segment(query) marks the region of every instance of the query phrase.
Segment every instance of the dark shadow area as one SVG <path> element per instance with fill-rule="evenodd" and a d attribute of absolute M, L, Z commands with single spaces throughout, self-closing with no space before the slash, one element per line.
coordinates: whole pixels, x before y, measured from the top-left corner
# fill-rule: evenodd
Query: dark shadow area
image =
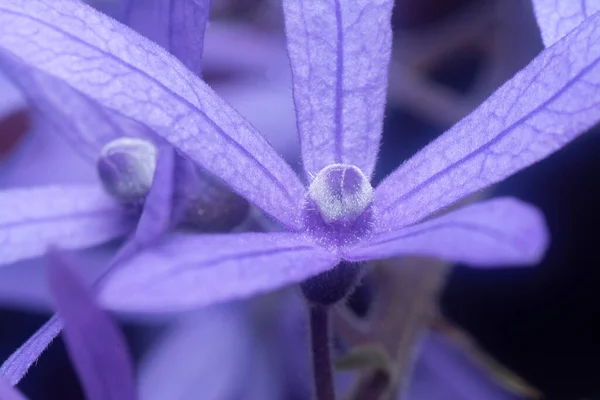
<path fill-rule="evenodd" d="M 600 392 L 600 371 L 598 367 L 600 356 L 600 236 L 600 159 L 597 152 L 600 147 L 600 129 L 596 128 L 578 139 L 559 152 L 498 185 L 494 195 L 511 195 L 534 204 L 545 214 L 552 240 L 548 253 L 540 265 L 528 268 L 481 270 L 458 266 L 452 273 L 448 287 L 443 297 L 443 305 L 447 315 L 474 334 L 480 342 L 499 359 L 545 392 L 549 399 L 574 399 L 591 396 Z"/>

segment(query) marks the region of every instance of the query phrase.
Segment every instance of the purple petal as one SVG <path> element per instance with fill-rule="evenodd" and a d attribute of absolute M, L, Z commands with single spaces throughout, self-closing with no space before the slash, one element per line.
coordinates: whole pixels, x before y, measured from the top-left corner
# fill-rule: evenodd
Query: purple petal
<path fill-rule="evenodd" d="M 26 400 L 26 398 L 16 389 L 7 382 L 4 379 L 0 378 L 0 400 Z"/>
<path fill-rule="evenodd" d="M 98 178 L 95 165 L 82 157 L 59 135 L 52 134 L 45 122 L 34 118 L 34 124 L 21 141 L 7 156 L 0 159 L 0 188 L 35 186 L 54 184 L 73 184 L 95 182 Z M 31 162 L 32 158 L 36 162 Z"/>
<path fill-rule="evenodd" d="M 408 400 L 516 400 L 522 398 L 510 393 L 492 380 L 490 376 L 486 376 L 485 371 L 445 337 L 433 332 L 428 332 L 422 340 L 420 352 L 417 358 L 406 395 Z"/>
<path fill-rule="evenodd" d="M 219 84 L 232 80 L 242 80 L 250 76 L 267 82 L 274 78 L 273 73 L 277 74 L 283 70 L 289 81 L 289 61 L 285 47 L 285 42 L 271 32 L 262 30 L 251 24 L 242 24 L 224 20 L 210 21 L 206 29 L 205 36 L 203 66 L 205 73 L 217 76 L 211 83 Z M 225 71 L 226 75 L 225 79 L 218 79 Z M 291 87 L 288 86 L 291 101 Z"/>
<path fill-rule="evenodd" d="M 2 51 L 0 46 L 0 69 L 7 74 L 22 91 L 32 109 L 50 131 L 54 131 L 61 135 L 73 148 L 90 162 L 95 163 L 100 154 L 103 146 L 112 140 L 125 136 L 148 138 L 151 134 L 146 127 L 117 113 L 104 108 L 57 79 L 26 64 L 10 53 Z"/>
<path fill-rule="evenodd" d="M 251 296 L 298 282 L 335 266 L 340 259 L 296 234 L 284 233 L 244 233 L 243 234 L 197 235 L 172 234 L 161 243 L 141 253 L 116 271 L 102 291 L 101 298 L 105 305 L 111 308 L 132 311 L 152 312 L 157 311 L 178 311 Z"/>
<path fill-rule="evenodd" d="M 46 311 L 47 297 L 42 288 L 47 289 L 47 283 L 46 274 L 40 273 L 40 267 L 46 268 L 39 259 L 13 264 L 3 270 L 0 279 L 1 286 L 0 291 L 4 299 L 14 305 L 16 300 L 21 308 L 26 302 L 25 307 L 39 309 L 42 302 L 43 311 Z M 4 362 L 0 368 L 0 375 L 16 385 L 22 379 L 29 369 L 38 359 L 63 328 L 63 321 L 55 314 Z M 85 269 L 80 271 L 85 274 L 90 280 L 94 280 L 103 275 L 117 264 L 139 250 L 140 246 L 135 241 L 131 240 L 124 245 L 115 256 L 113 246 L 107 246 L 91 249 L 78 253 L 78 258 L 85 256 Z M 25 268 L 29 273 L 24 273 Z"/>
<path fill-rule="evenodd" d="M 263 134 L 279 154 L 293 166 L 300 166 L 300 148 L 297 134 L 290 68 L 284 41 L 268 32 L 262 32 L 249 25 L 225 23 L 211 21 L 206 30 L 203 63 L 205 75 L 219 76 L 226 70 L 232 76 L 225 79 L 213 79 L 210 83 L 213 89 L 245 117 Z"/>
<path fill-rule="evenodd" d="M 132 400 L 136 398 L 132 363 L 128 355 L 126 342 L 120 330 L 108 315 L 98 307 L 91 289 L 87 287 L 74 272 L 65 256 L 56 252 L 49 253 L 48 273 L 50 286 L 57 310 L 64 322 L 64 333 L 68 352 L 76 368 L 88 399 L 93 400 Z"/>
<path fill-rule="evenodd" d="M 330 164 L 341 163 L 358 166 L 368 177 L 372 174 L 378 152 L 386 97 L 388 64 L 391 50 L 391 12 L 393 0 L 380 0 L 367 2 L 331 0 L 286 0 L 283 2 L 289 55 L 292 67 L 294 82 L 294 95 L 305 172 L 311 176 Z"/>
<path fill-rule="evenodd" d="M 382 259 L 400 255 L 420 255 L 437 257 L 445 260 L 483 266 L 535 264 L 540 261 L 548 245 L 548 237 L 543 216 L 536 208 L 513 198 L 498 198 L 489 201 L 477 203 L 420 224 L 395 231 L 376 234 L 368 243 L 348 251 L 343 258 L 353 261 L 373 259 Z"/>
<path fill-rule="evenodd" d="M 40 257 L 22 260 L 0 268 L 0 303 L 14 309 L 19 309 L 44 313 L 51 312 L 50 299 L 45 271 L 45 260 Z M 78 258 L 84 257 L 85 263 L 85 269 L 81 272 L 85 274 L 86 278 L 94 279 L 103 273 L 110 259 L 114 256 L 115 242 L 110 242 L 106 244 L 76 251 Z"/>
<path fill-rule="evenodd" d="M 145 200 L 142 213 L 136 230 L 134 239 L 138 245 L 144 246 L 157 239 L 170 229 L 172 224 L 172 204 L 174 185 L 175 152 L 172 147 L 167 145 L 159 148 L 155 171 L 151 187 L 149 192 Z"/>
<path fill-rule="evenodd" d="M 261 350 L 261 342 L 266 339 L 256 334 L 256 325 L 249 317 L 245 304 L 234 303 L 204 308 L 191 314 L 187 313 L 172 323 L 144 356 L 140 363 L 139 384 L 140 399 L 149 400 L 175 399 L 180 400 L 196 400 L 202 392 L 202 400 L 236 399 L 240 397 L 241 389 L 244 393 L 243 400 L 250 400 L 249 392 L 254 394 L 262 382 L 252 381 L 252 385 L 244 385 L 250 375 L 263 369 L 266 374 L 273 375 L 271 371 L 261 365 L 266 352 Z M 277 396 L 255 397 L 255 399 L 268 400 L 282 398 Z M 218 359 L 218 368 L 214 366 Z M 250 372 L 247 365 L 252 365 Z"/>
<path fill-rule="evenodd" d="M 374 201 L 380 212 L 379 230 L 394 229 L 414 223 L 465 196 L 497 182 L 553 153 L 600 121 L 600 13 L 588 19 L 562 40 L 544 51 L 512 79 L 506 83 L 472 113 L 396 170 L 376 188 Z"/>
<path fill-rule="evenodd" d="M 37 68 L 40 72 L 65 81 L 74 89 L 88 96 L 100 105 L 146 125 L 172 143 L 202 167 L 228 183 L 234 190 L 290 228 L 298 228 L 299 205 L 303 199 L 304 188 L 291 168 L 280 158 L 263 137 L 204 83 L 161 48 L 86 5 L 64 0 L 32 0 L 25 3 L 3 4 L 0 8 L 0 48 L 22 59 L 28 66 Z"/>
<path fill-rule="evenodd" d="M 63 321 L 55 315 L 39 329 L 0 366 L 0 377 L 4 378 L 14 385 L 18 384 L 25 375 L 29 369 L 38 359 L 51 343 L 59 334 L 63 327 Z"/>
<path fill-rule="evenodd" d="M 159 0 L 125 0 L 123 5 L 124 9 L 121 21 L 151 40 L 160 45 L 180 60 L 190 70 L 200 75 L 202 58 L 205 27 L 209 17 L 210 0 L 191 0 L 181 1 Z"/>
<path fill-rule="evenodd" d="M 16 385 L 25 375 L 31 366 L 35 363 L 50 344 L 58 335 L 63 328 L 63 322 L 56 313 L 50 320 L 39 329 L 0 366 L 0 375 Z M 113 250 L 103 249 L 96 249 L 86 252 L 84 273 L 89 274 L 91 279 L 95 279 L 104 275 L 118 264 L 126 260 L 141 249 L 146 243 L 134 239 L 126 243 L 114 256 Z M 39 293 L 38 282 L 38 274 L 27 276 L 28 282 L 27 288 L 31 290 L 33 285 L 34 294 Z M 19 271 L 23 269 L 14 267 L 27 267 L 30 271 L 33 267 L 35 273 L 39 263 L 39 260 L 31 260 L 29 265 L 17 264 L 10 267 Z M 23 285 L 23 273 L 13 277 L 14 286 Z M 15 293 L 9 293 L 9 299 L 14 300 Z M 26 293 L 30 301 L 32 293 Z M 18 297 L 25 296 L 19 293 Z M 43 282 L 47 287 L 47 281 Z"/>
<path fill-rule="evenodd" d="M 0 93 L 3 93 L 0 97 L 0 120 L 1 120 L 19 111 L 26 109 L 27 105 L 18 89 L 2 74 L 0 74 Z"/>
<path fill-rule="evenodd" d="M 4 190 L 0 192 L 0 265 L 43 255 L 51 244 L 69 249 L 79 249 L 102 244 L 125 234 L 132 229 L 131 221 L 126 217 L 124 209 L 113 200 L 104 194 L 97 185 L 67 185 Z"/>
<path fill-rule="evenodd" d="M 600 10 L 600 1 L 594 0 L 532 0 L 534 10 L 540 30 L 543 42 L 546 47 L 550 47 L 578 26 L 586 18 Z"/>

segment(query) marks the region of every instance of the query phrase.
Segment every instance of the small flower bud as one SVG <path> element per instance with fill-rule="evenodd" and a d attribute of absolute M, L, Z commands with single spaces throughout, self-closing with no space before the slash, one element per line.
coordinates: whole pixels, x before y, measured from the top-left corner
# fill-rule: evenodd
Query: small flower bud
<path fill-rule="evenodd" d="M 315 203 L 324 222 L 328 224 L 339 223 L 352 223 L 371 205 L 373 198 L 373 189 L 369 181 L 359 168 L 352 165 L 340 164 L 335 164 L 326 167 L 319 172 L 309 187 L 308 193 L 310 198 Z"/>
<path fill-rule="evenodd" d="M 228 231 L 242 224 L 247 218 L 250 206 L 246 200 L 230 190 L 231 189 L 208 172 L 198 168 L 189 160 L 180 157 L 176 171 L 178 181 L 175 188 L 174 198 L 176 206 L 182 212 L 181 219 L 182 224 L 191 229 L 203 232 L 223 232 Z"/>
<path fill-rule="evenodd" d="M 246 200 L 230 190 L 227 186 L 205 173 L 200 173 L 198 184 L 194 194 L 189 198 L 187 210 L 184 221 L 195 228 L 205 232 L 223 232 L 231 230 L 241 224 L 247 217 L 249 210 L 249 204 Z"/>
<path fill-rule="evenodd" d="M 97 162 L 98 173 L 105 190 L 118 201 L 125 203 L 141 203 L 149 191 L 152 184 L 154 173 L 156 168 L 157 150 L 152 142 L 141 139 L 124 137 L 115 140 L 105 145 Z"/>

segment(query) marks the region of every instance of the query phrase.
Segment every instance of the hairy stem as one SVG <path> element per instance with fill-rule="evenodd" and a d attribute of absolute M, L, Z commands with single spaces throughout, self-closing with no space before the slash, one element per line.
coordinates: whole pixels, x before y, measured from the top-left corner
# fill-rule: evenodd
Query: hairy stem
<path fill-rule="evenodd" d="M 309 304 L 310 320 L 310 332 L 314 386 L 314 391 L 316 400 L 335 400 L 335 394 L 333 380 L 333 375 L 330 351 L 330 336 L 329 307 L 315 304 Z"/>

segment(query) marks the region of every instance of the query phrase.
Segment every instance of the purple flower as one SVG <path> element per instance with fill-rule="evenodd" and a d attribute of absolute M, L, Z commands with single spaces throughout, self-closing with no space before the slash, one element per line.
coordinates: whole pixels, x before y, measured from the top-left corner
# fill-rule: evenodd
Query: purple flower
<path fill-rule="evenodd" d="M 132 400 L 136 398 L 133 368 L 124 338 L 116 325 L 105 312 L 98 307 L 91 289 L 87 287 L 73 271 L 72 262 L 64 255 L 52 250 L 48 256 L 48 274 L 50 289 L 57 310 L 64 321 L 64 333 L 68 352 L 82 383 L 87 399 L 94 400 L 108 399 L 121 400 Z M 8 400 L 24 399 L 21 395 L 6 382 L 0 379 L 0 398 Z"/>
<path fill-rule="evenodd" d="M 41 255 L 50 244 L 76 249 L 98 245 L 134 231 L 135 222 L 144 211 L 155 215 L 145 220 L 155 224 L 150 235 L 147 227 L 139 226 L 135 238 L 137 247 L 161 234 L 182 219 L 197 229 L 214 231 L 227 230 L 241 222 L 247 214 L 247 203 L 205 174 L 198 178 L 194 167 L 186 160 L 174 154 L 160 154 L 164 161 L 157 160 L 157 152 L 170 153 L 174 150 L 145 126 L 95 104 L 89 99 L 66 86 L 47 81 L 40 85 L 37 79 L 44 79 L 6 52 L 0 60 L 2 67 L 22 89 L 37 118 L 57 132 L 90 161 L 98 163 L 98 171 L 105 190 L 95 185 L 58 185 L 4 190 L 0 194 L 1 222 L 5 248 L 0 257 L 0 263 L 4 264 Z M 166 3 L 158 1 L 148 5 L 132 1 L 127 3 L 122 17 L 133 27 L 143 32 L 151 32 L 166 48 L 199 73 L 204 28 L 208 13 L 208 5 L 202 2 L 177 4 L 167 11 L 168 16 L 154 21 L 138 17 L 141 12 L 157 17 L 162 16 Z M 154 174 L 163 176 L 153 195 L 149 194 Z M 156 213 L 163 213 L 163 221 L 156 222 Z M 24 197 L 30 199 L 25 206 Z M 118 201 L 111 199 L 105 191 Z M 142 232 L 147 238 L 140 238 Z"/>
<path fill-rule="evenodd" d="M 170 142 L 193 161 L 227 183 L 234 190 L 286 227 L 290 233 L 256 233 L 194 236 L 176 233 L 137 257 L 115 274 L 103 294 L 104 303 L 113 308 L 150 311 L 183 309 L 256 294 L 330 271 L 342 261 L 355 262 L 406 254 L 424 254 L 481 266 L 536 263 L 548 244 L 543 220 L 535 209 L 511 198 L 497 199 L 469 206 L 437 218 L 424 220 L 463 197 L 496 182 L 554 152 L 598 121 L 596 80 L 598 73 L 597 17 L 592 17 L 544 52 L 468 116 L 385 179 L 375 190 L 369 182 L 377 155 L 385 101 L 387 66 L 391 43 L 390 16 L 392 1 L 377 1 L 365 7 L 353 2 L 284 1 L 288 47 L 294 78 L 294 93 L 303 159 L 308 185 L 304 186 L 287 164 L 280 158 L 258 132 L 183 65 L 159 47 L 87 6 L 68 1 L 30 1 L 25 4 L 5 0 L 0 7 L 0 40 L 2 63 L 18 65 L 24 77 L 35 76 L 37 85 L 25 87 L 30 98 L 47 101 L 49 88 L 74 96 L 120 120 L 142 125 Z"/>
<path fill-rule="evenodd" d="M 0 55 L 0 64 L 22 89 L 37 117 L 57 131 L 85 156 L 94 161 L 99 157 L 98 170 L 106 191 L 120 202 L 112 201 L 97 185 L 59 186 L 12 189 L 0 192 L 0 221 L 3 225 L 0 235 L 5 238 L 0 263 L 8 263 L 42 254 L 50 243 L 74 250 L 96 245 L 134 231 L 126 244 L 109 264 L 108 271 L 161 236 L 181 220 L 197 229 L 214 231 L 227 230 L 236 225 L 246 217 L 248 203 L 205 174 L 199 176 L 191 163 L 177 155 L 176 151 L 144 126 L 98 106 L 74 90 L 47 81 L 43 95 L 39 96 L 38 76 L 26 73 L 23 65 L 11 55 Z M 207 3 L 188 3 L 169 8 L 168 17 L 152 22 L 152 33 L 164 37 L 164 46 L 200 72 L 201 43 L 208 12 Z M 14 383 L 19 381 L 32 363 L 61 329 L 61 320 L 54 316 L 0 367 L 0 373 Z M 123 16 L 135 28 L 148 31 L 147 20 L 136 18 L 142 9 L 160 16 L 166 3 L 159 1 L 151 3 L 127 2 Z M 133 208 L 138 219 L 136 229 L 130 216 Z"/>
<path fill-rule="evenodd" d="M 145 201 L 144 208 L 137 227 L 132 237 L 111 260 L 107 268 L 108 271 L 121 263 L 143 248 L 149 245 L 159 237 L 171 226 L 172 219 L 172 199 L 170 195 L 172 191 L 175 162 L 175 153 L 170 148 L 166 148 L 158 154 L 156 171 L 153 176 L 154 181 Z M 14 384 L 18 383 L 33 363 L 59 333 L 62 328 L 62 319 L 55 315 L 45 324 L 23 345 L 4 362 L 0 368 L 0 374 Z M 59 203 L 63 199 L 58 192 L 56 199 Z M 50 235 L 52 231 L 47 229 L 40 232 Z M 37 251 L 42 251 L 38 246 Z M 53 240 L 49 236 L 48 241 Z M 42 244 L 47 243 L 43 239 Z"/>

